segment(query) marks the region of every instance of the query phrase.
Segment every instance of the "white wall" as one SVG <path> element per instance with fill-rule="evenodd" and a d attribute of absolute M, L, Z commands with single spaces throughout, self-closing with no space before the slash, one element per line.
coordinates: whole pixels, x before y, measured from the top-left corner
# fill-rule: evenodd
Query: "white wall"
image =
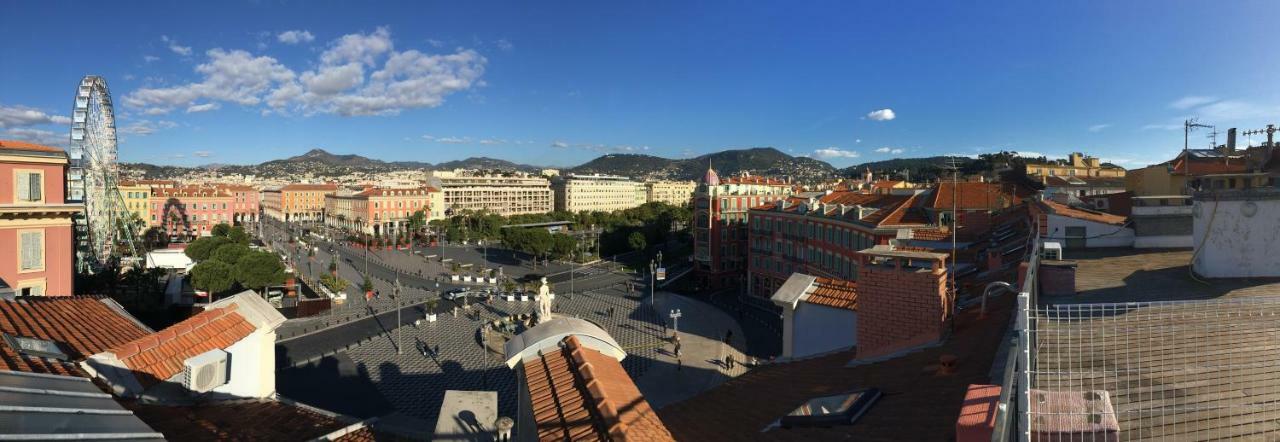
<path fill-rule="evenodd" d="M 1048 219 L 1050 236 L 1061 242 L 1066 246 L 1066 227 L 1085 227 L 1086 248 L 1117 247 L 1131 247 L 1134 243 L 1134 230 L 1131 228 L 1049 214 Z"/>
<path fill-rule="evenodd" d="M 1193 268 L 1198 274 L 1208 277 L 1271 277 L 1280 276 L 1280 199 L 1253 198 L 1253 201 L 1244 200 L 1196 201 L 1193 213 L 1193 246 L 1197 247 Z"/>
<path fill-rule="evenodd" d="M 799 358 L 846 348 L 856 345 L 857 316 L 854 311 L 823 306 L 799 301 L 792 317 L 791 352 L 790 357 Z"/>
<path fill-rule="evenodd" d="M 229 354 L 230 372 L 229 383 L 216 388 L 212 392 L 247 398 L 263 398 L 271 396 L 275 391 L 275 344 L 276 336 L 273 330 L 259 329 L 226 349 Z"/>
<path fill-rule="evenodd" d="M 1135 238 L 1134 248 L 1144 249 L 1149 248 L 1188 248 L 1192 247 L 1192 237 L 1189 235 L 1164 235 L 1160 236 L 1140 236 Z"/>

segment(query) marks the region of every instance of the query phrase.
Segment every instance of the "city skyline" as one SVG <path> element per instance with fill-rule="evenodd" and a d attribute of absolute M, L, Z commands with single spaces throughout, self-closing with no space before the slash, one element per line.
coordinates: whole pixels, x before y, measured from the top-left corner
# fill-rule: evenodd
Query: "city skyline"
<path fill-rule="evenodd" d="M 61 7 L 13 2 L 0 8 L 0 25 L 9 30 L 0 57 L 24 68 L 0 71 L 0 138 L 23 139 L 66 148 L 71 96 L 81 75 L 102 74 L 110 84 L 118 112 L 121 161 L 172 165 L 251 164 L 298 155 L 315 148 L 379 159 L 436 162 L 483 156 L 554 167 L 573 166 L 605 153 L 639 153 L 679 159 L 727 149 L 765 146 L 826 161 L 837 167 L 897 157 L 974 154 L 1005 149 L 1057 158 L 1079 150 L 1131 169 L 1171 158 L 1181 146 L 1181 119 L 1195 117 L 1219 128 L 1257 129 L 1280 112 L 1280 85 L 1264 80 L 1278 62 L 1258 55 L 1250 42 L 1266 40 L 1266 18 L 1277 6 L 1258 2 L 1221 5 L 1077 2 L 1047 5 L 918 5 L 897 11 L 881 5 L 829 3 L 797 7 L 660 4 L 603 7 L 586 3 L 545 8 L 516 3 L 487 8 L 476 5 L 383 3 L 381 8 L 343 4 L 239 4 L 233 7 L 173 4 L 77 5 L 88 19 L 69 26 Z M 1208 146 L 1204 129 L 1191 137 L 1192 145 Z M 1223 17 L 1224 26 L 1214 26 L 1204 17 Z M 48 30 L 68 26 L 75 31 L 52 34 Z"/>

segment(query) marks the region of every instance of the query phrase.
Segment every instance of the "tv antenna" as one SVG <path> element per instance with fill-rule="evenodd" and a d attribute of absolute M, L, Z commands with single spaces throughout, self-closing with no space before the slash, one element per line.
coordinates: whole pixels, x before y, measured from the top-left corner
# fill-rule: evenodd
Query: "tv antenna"
<path fill-rule="evenodd" d="M 1189 133 L 1197 128 L 1213 128 L 1213 126 L 1199 123 L 1197 118 L 1192 118 L 1190 119 L 1184 120 L 1184 172 L 1187 178 L 1186 182 L 1188 186 L 1192 186 L 1191 174 L 1190 170 L 1191 158 L 1189 152 Z"/>
<path fill-rule="evenodd" d="M 1219 133 L 1214 125 L 1210 125 L 1210 131 L 1206 137 L 1211 140 L 1210 149 L 1217 147 L 1216 137 Z"/>
<path fill-rule="evenodd" d="M 956 157 L 950 157 L 946 159 L 947 164 L 942 168 L 952 171 L 953 176 L 951 194 L 951 200 L 952 204 L 951 211 L 951 267 L 948 272 L 948 276 L 950 280 L 950 286 L 953 303 L 958 299 L 958 292 L 956 284 L 956 269 L 957 235 L 959 226 L 957 207 L 958 175 L 960 159 Z"/>
<path fill-rule="evenodd" d="M 1250 137 L 1248 141 L 1251 148 L 1251 136 L 1257 134 L 1255 135 L 1267 134 L 1267 147 L 1273 147 L 1274 139 L 1274 135 L 1277 131 L 1275 124 L 1269 124 L 1265 129 L 1249 130 L 1243 132 L 1243 135 Z"/>

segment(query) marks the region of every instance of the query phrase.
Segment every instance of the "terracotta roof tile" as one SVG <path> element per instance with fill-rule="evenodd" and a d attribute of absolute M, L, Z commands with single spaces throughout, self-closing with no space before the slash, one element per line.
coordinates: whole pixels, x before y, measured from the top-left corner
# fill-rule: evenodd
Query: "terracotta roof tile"
<path fill-rule="evenodd" d="M 856 282 L 830 278 L 817 277 L 808 297 L 803 301 L 813 304 L 857 311 L 857 301 Z"/>
<path fill-rule="evenodd" d="M 970 182 L 964 182 L 956 183 L 953 191 L 953 183 L 943 181 L 935 188 L 933 198 L 930 206 L 934 209 L 943 210 L 950 210 L 952 206 L 952 197 L 954 192 L 958 210 L 995 210 L 1005 208 L 1020 203 L 1022 199 L 1031 196 L 1032 192 L 1010 183 Z"/>
<path fill-rule="evenodd" d="M 337 191 L 338 185 L 336 184 L 289 184 L 280 188 L 279 190 L 286 191 Z"/>
<path fill-rule="evenodd" d="M 63 362 L 45 358 L 22 356 L 4 343 L 0 342 L 0 369 L 40 373 L 80 375 L 80 370 L 73 363 L 111 347 L 123 344 L 150 333 L 121 310 L 116 310 L 103 301 L 103 297 L 75 296 L 71 297 L 45 297 L 23 298 L 13 301 L 0 300 L 0 332 L 18 336 L 45 339 L 55 342 L 71 361 Z"/>
<path fill-rule="evenodd" d="M 224 349 L 244 338 L 255 330 L 254 326 L 236 311 L 236 304 L 230 304 L 224 307 L 207 310 L 157 333 L 141 337 L 131 342 L 124 343 L 108 350 L 133 370 L 140 384 L 145 388 L 167 379 L 183 370 L 183 364 L 186 359 L 216 348 Z"/>
<path fill-rule="evenodd" d="M 189 406 L 171 406 L 142 404 L 135 401 L 120 401 L 124 407 L 130 410 L 154 430 L 163 434 L 167 440 L 184 441 L 229 440 L 308 440 L 320 437 L 342 428 L 348 424 L 337 419 L 295 406 L 271 400 L 250 400 L 221 402 L 209 405 Z"/>
<path fill-rule="evenodd" d="M 1049 212 L 1055 215 L 1112 225 L 1124 225 L 1126 222 L 1126 218 L 1121 216 L 1080 208 L 1072 207 L 1050 200 L 1046 200 L 1039 202 L 1047 207 Z"/>
<path fill-rule="evenodd" d="M 622 367 L 617 359 L 581 345 L 574 335 L 564 339 L 562 348 L 546 350 L 542 355 L 524 361 L 523 366 L 539 440 L 546 441 L 626 440 L 631 441 L 665 441 L 674 439 Z"/>
<path fill-rule="evenodd" d="M 64 153 L 64 150 L 59 148 L 22 141 L 12 140 L 0 140 L 0 148 L 14 150 L 18 150 L 44 152 L 51 152 Z"/>

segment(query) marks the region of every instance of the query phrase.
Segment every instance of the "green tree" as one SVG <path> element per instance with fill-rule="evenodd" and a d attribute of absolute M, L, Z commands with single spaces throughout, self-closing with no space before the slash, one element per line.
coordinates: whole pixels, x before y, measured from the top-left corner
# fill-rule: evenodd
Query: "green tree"
<path fill-rule="evenodd" d="M 361 290 L 367 293 L 373 291 L 374 287 L 373 283 L 366 275 L 363 280 L 361 286 Z"/>
<path fill-rule="evenodd" d="M 571 258 L 577 246 L 577 240 L 572 236 L 565 234 L 557 233 L 552 235 L 552 239 L 551 254 L 558 259 L 565 258 Z"/>
<path fill-rule="evenodd" d="M 234 265 L 245 255 L 251 251 L 247 245 L 235 243 L 227 243 L 220 246 L 210 255 L 208 259 L 221 261 L 230 265 Z"/>
<path fill-rule="evenodd" d="M 213 236 L 218 237 L 227 238 L 232 227 L 226 223 L 219 223 L 212 228 L 211 233 Z"/>
<path fill-rule="evenodd" d="M 629 247 L 633 250 L 637 251 L 645 249 L 647 246 L 647 242 L 645 237 L 643 233 L 637 231 L 631 233 L 628 237 L 627 242 Z"/>
<path fill-rule="evenodd" d="M 236 279 L 244 287 L 261 291 L 268 286 L 282 284 L 286 278 L 285 268 L 277 255 L 263 251 L 252 251 L 242 256 L 235 265 Z"/>
<path fill-rule="evenodd" d="M 234 270 L 232 266 L 224 262 L 216 260 L 206 260 L 194 266 L 191 271 L 191 281 L 193 286 L 199 289 L 205 290 L 212 294 L 223 293 L 231 289 L 233 285 L 236 281 L 233 275 Z"/>
<path fill-rule="evenodd" d="M 246 245 L 250 242 L 250 238 L 242 226 L 234 226 L 228 231 L 227 238 L 233 242 L 240 244 L 246 244 Z"/>
<path fill-rule="evenodd" d="M 184 252 L 189 257 L 196 262 L 200 262 L 209 258 L 215 250 L 229 242 L 225 237 L 213 236 L 198 239 L 188 244 Z"/>
<path fill-rule="evenodd" d="M 336 293 L 344 291 L 350 284 L 345 280 L 334 276 L 330 274 L 326 274 L 319 277 L 319 281 L 331 291 Z"/>

